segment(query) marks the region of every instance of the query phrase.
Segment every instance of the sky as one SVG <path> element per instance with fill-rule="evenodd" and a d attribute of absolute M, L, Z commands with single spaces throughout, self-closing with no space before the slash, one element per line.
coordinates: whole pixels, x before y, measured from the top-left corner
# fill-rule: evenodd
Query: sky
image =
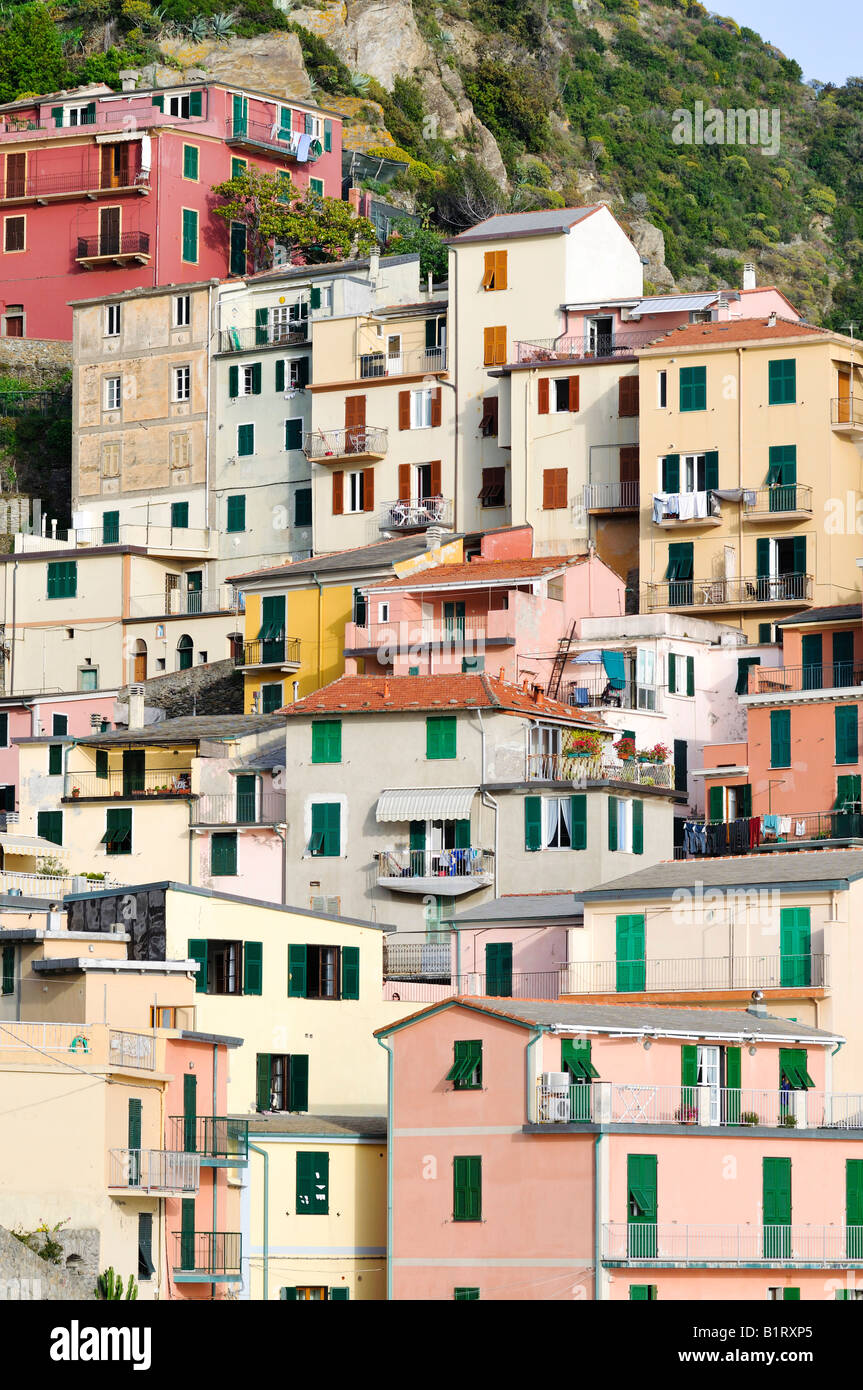
<path fill-rule="evenodd" d="M 741 24 L 754 30 L 800 64 L 806 80 L 813 79 L 841 84 L 851 75 L 863 75 L 863 22 L 859 0 L 819 0 L 816 6 L 808 0 L 711 0 L 707 7 L 713 12 L 727 15 Z"/>

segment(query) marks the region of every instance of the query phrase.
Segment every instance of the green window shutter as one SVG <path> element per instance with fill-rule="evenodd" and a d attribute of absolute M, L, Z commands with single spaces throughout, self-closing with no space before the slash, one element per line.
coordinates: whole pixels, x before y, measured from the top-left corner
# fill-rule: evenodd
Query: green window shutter
<path fill-rule="evenodd" d="M 339 857 L 341 852 L 340 839 L 340 803 L 315 803 L 312 807 L 312 853 L 326 857 Z"/>
<path fill-rule="evenodd" d="M 685 1088 L 696 1087 L 698 1078 L 698 1050 L 696 1045 L 682 1045 L 681 1050 L 681 1085 Z"/>
<path fill-rule="evenodd" d="M 142 1135 L 142 1100 L 137 1098 L 131 1098 L 128 1102 L 128 1148 L 132 1150 L 140 1150 Z"/>
<path fill-rule="evenodd" d="M 599 1075 L 591 1060 L 591 1045 L 590 1040 L 579 1040 L 563 1039 L 561 1043 L 561 1071 L 567 1071 L 574 1077 L 583 1081 L 592 1081 L 598 1079 Z"/>
<path fill-rule="evenodd" d="M 762 1163 L 763 1254 L 765 1258 L 782 1259 L 791 1257 L 791 1158 L 764 1157 Z"/>
<path fill-rule="evenodd" d="M 199 90 L 190 93 L 189 100 L 189 105 L 190 117 L 200 117 L 202 114 L 202 92 Z"/>
<path fill-rule="evenodd" d="M 51 112 L 55 127 L 62 127 L 63 123 L 63 107 L 55 107 Z M 162 99 L 153 97 L 153 105 L 159 105 L 161 110 L 161 103 Z"/>
<path fill-rule="evenodd" d="M 658 1206 L 657 1156 L 648 1154 L 627 1154 L 627 1200 L 628 1220 L 630 1225 L 655 1226 Z M 632 1252 L 645 1256 L 655 1254 L 655 1233 L 642 1231 Z"/>
<path fill-rule="evenodd" d="M 468 849 L 471 845 L 471 824 L 469 819 L 460 819 L 455 821 L 455 839 L 454 848 L 459 849 Z"/>
<path fill-rule="evenodd" d="M 457 1221 L 481 1221 L 482 1160 L 480 1156 L 454 1156 L 453 1161 L 453 1219 Z"/>
<path fill-rule="evenodd" d="M 152 105 L 160 111 L 164 111 L 164 98 L 163 94 L 158 94 L 152 96 Z"/>
<path fill-rule="evenodd" d="M 152 1255 L 152 1213 L 142 1211 L 138 1216 L 138 1280 L 144 1280 L 151 1279 L 155 1268 Z"/>
<path fill-rule="evenodd" d="M 296 1214 L 323 1215 L 328 1214 L 329 1156 L 328 1152 L 309 1152 L 299 1151 L 296 1156 Z"/>
<path fill-rule="evenodd" d="M 608 800 L 608 849 L 611 851 L 617 851 L 618 847 L 618 798 L 609 795 Z"/>
<path fill-rule="evenodd" d="M 262 364 L 258 362 L 252 365 L 252 395 L 261 394 L 262 380 Z"/>
<path fill-rule="evenodd" d="M 811 920 L 809 907 L 795 908 L 781 908 L 780 913 L 780 983 L 782 987 L 808 987 L 811 983 Z"/>
<path fill-rule="evenodd" d="M 411 821 L 409 824 L 409 847 L 411 852 L 424 852 L 426 847 L 426 821 Z"/>
<path fill-rule="evenodd" d="M 182 261 L 194 263 L 198 261 L 198 214 L 196 210 L 182 209 Z"/>
<path fill-rule="evenodd" d="M 310 291 L 310 306 L 311 310 L 319 310 L 321 306 L 321 300 L 322 292 L 320 286 L 313 286 Z"/>
<path fill-rule="evenodd" d="M 680 493 L 680 454 L 670 454 L 662 458 L 662 490 L 666 493 Z"/>
<path fill-rule="evenodd" d="M 512 995 L 512 972 L 513 948 L 511 942 L 487 943 L 485 952 L 486 974 L 486 991 L 489 996 L 508 997 Z"/>
<path fill-rule="evenodd" d="M 293 1054 L 290 1058 L 290 1111 L 295 1112 L 304 1112 L 308 1110 L 308 1084 L 309 1062 L 308 1054 Z"/>
<path fill-rule="evenodd" d="M 188 1270 L 195 1269 L 195 1200 L 186 1198 L 181 1200 L 181 1230 L 180 1253 L 180 1268 Z"/>
<path fill-rule="evenodd" d="M 270 1110 L 271 1054 L 257 1054 L 256 1063 L 256 1108 L 260 1111 L 266 1111 Z"/>
<path fill-rule="evenodd" d="M 633 1284 L 629 1286 L 629 1297 L 630 1301 L 655 1301 L 657 1298 L 657 1286 L 653 1285 L 637 1285 Z"/>
<path fill-rule="evenodd" d="M 694 674 L 694 656 L 686 656 L 686 692 L 687 696 L 694 696 L 695 691 Z"/>
<path fill-rule="evenodd" d="M 616 916 L 615 947 L 616 979 L 615 988 L 617 992 L 636 992 L 645 990 L 646 980 L 645 947 L 645 921 L 643 913 Z"/>
<path fill-rule="evenodd" d="M 862 1258 L 863 1244 L 863 1159 L 846 1159 L 846 1257 L 858 1260 Z"/>
<path fill-rule="evenodd" d="M 239 394 L 239 368 L 237 364 L 229 366 L 229 396 L 232 398 L 237 398 Z"/>
<path fill-rule="evenodd" d="M 302 426 L 303 422 L 299 419 L 290 419 L 285 422 L 285 447 L 287 451 L 301 449 L 303 433 Z"/>
<path fill-rule="evenodd" d="M 338 763 L 342 761 L 341 745 L 342 725 L 340 720 L 313 722 L 312 729 L 312 763 Z"/>
<path fill-rule="evenodd" d="M 741 1087 L 742 1069 L 742 1051 L 740 1046 L 729 1046 L 725 1047 L 726 1081 L 726 1087 L 731 1090 L 737 1090 Z"/>
<path fill-rule="evenodd" d="M 39 837 L 58 845 L 62 845 L 62 811 L 39 811 L 37 817 L 37 833 Z"/>
<path fill-rule="evenodd" d="M 283 392 L 285 388 L 285 359 L 277 359 L 275 362 L 275 390 L 278 392 Z"/>
<path fill-rule="evenodd" d="M 837 794 L 833 809 L 842 809 L 849 806 L 859 807 L 861 800 L 861 774 L 846 774 L 837 777 Z"/>
<path fill-rule="evenodd" d="M 858 763 L 858 710 L 856 706 L 839 706 L 834 709 L 835 733 L 835 760 L 837 764 Z"/>
<path fill-rule="evenodd" d="M 183 1146 L 185 1152 L 197 1152 L 197 1078 L 195 1074 L 185 1073 L 183 1077 L 183 1129 L 184 1137 Z"/>
<path fill-rule="evenodd" d="M 188 959 L 198 962 L 200 967 L 195 977 L 195 991 L 199 993 L 207 993 L 208 961 L 208 942 L 204 939 L 190 939 L 188 943 Z"/>
<path fill-rule="evenodd" d="M 119 511 L 107 511 L 103 513 L 102 522 L 102 543 L 105 545 L 117 544 L 119 540 Z"/>
<path fill-rule="evenodd" d="M 798 535 L 792 538 L 793 554 L 793 573 L 797 575 L 805 575 L 807 566 L 806 563 L 806 536 Z"/>
<path fill-rule="evenodd" d="M 752 789 L 751 784 L 743 784 L 738 787 L 738 816 L 747 818 L 752 816 Z"/>
<path fill-rule="evenodd" d="M 724 788 L 720 785 L 713 785 L 709 788 L 708 795 L 708 819 L 711 821 L 720 821 L 724 819 Z"/>
<path fill-rule="evenodd" d="M 252 456 L 254 453 L 254 423 L 246 423 L 238 426 L 237 433 L 237 450 L 238 456 Z"/>
<path fill-rule="evenodd" d="M 770 767 L 790 767 L 791 757 L 790 723 L 791 717 L 790 711 L 770 711 L 770 734 L 771 744 Z"/>
<path fill-rule="evenodd" d="M 759 537 L 756 542 L 756 577 L 761 578 L 765 578 L 769 577 L 770 571 L 770 542 L 769 538 Z"/>
<path fill-rule="evenodd" d="M 14 946 L 4 946 L 2 950 L 2 995 L 8 995 L 15 993 L 15 962 L 16 958 Z"/>
<path fill-rule="evenodd" d="M 686 412 L 706 409 L 706 367 L 689 367 L 680 369 L 679 378 L 680 387 L 679 408 L 681 412 Z"/>
<path fill-rule="evenodd" d="M 248 995 L 261 995 L 263 978 L 262 955 L 262 943 L 254 942 L 245 942 L 243 948 L 243 994 Z"/>
<path fill-rule="evenodd" d="M 255 341 L 258 345 L 267 343 L 268 337 L 268 328 L 269 312 L 268 308 L 264 307 L 255 309 Z"/>
<path fill-rule="evenodd" d="M 427 718 L 427 759 L 455 759 L 457 750 L 457 717 L 449 716 L 431 716 Z"/>
<path fill-rule="evenodd" d="M 773 623 L 758 623 L 758 640 L 759 644 L 770 644 L 773 639 Z"/>
<path fill-rule="evenodd" d="M 796 360 L 792 358 L 771 360 L 768 365 L 768 404 L 781 404 L 794 403 L 796 399 Z"/>
<path fill-rule="evenodd" d="M 173 503 L 171 506 L 171 525 L 172 529 L 187 529 L 189 524 L 189 505 L 186 501 L 179 503 Z"/>
<path fill-rule="evenodd" d="M 710 491 L 719 488 L 719 455 L 717 451 L 708 451 L 705 456 L 705 490 Z"/>
<path fill-rule="evenodd" d="M 63 770 L 63 749 L 61 744 L 53 744 L 49 746 L 48 776 L 61 775 Z"/>
<path fill-rule="evenodd" d="M 292 1301 L 298 1300 L 298 1291 L 296 1287 L 287 1286 L 280 1288 L 279 1296 L 281 1300 Z"/>
<path fill-rule="evenodd" d="M 348 1287 L 339 1286 L 341 1287 L 330 1287 L 329 1294 L 330 1301 L 349 1301 L 350 1292 Z"/>
<path fill-rule="evenodd" d="M 212 876 L 235 876 L 237 872 L 237 836 L 235 831 L 224 833 L 214 833 L 211 838 L 211 860 L 210 871 Z"/>
<path fill-rule="evenodd" d="M 643 815 L 644 803 L 639 800 L 633 800 L 632 805 L 632 853 L 637 854 L 643 854 L 644 841 L 643 828 Z"/>
<path fill-rule="evenodd" d="M 274 712 L 283 707 L 283 688 L 281 683 L 277 684 L 266 684 L 261 687 L 262 693 L 262 713 L 266 714 Z"/>
<path fill-rule="evenodd" d="M 573 850 L 587 850 L 587 794 L 579 794 L 571 797 L 572 846 Z"/>
<path fill-rule="evenodd" d="M 245 276 L 247 268 L 247 230 L 245 224 L 233 221 L 230 226 L 229 271 L 231 275 Z"/>
<path fill-rule="evenodd" d="M 307 989 L 307 947 L 303 944 L 289 944 L 288 951 L 288 997 L 305 998 Z"/>
<path fill-rule="evenodd" d="M 669 653 L 668 658 L 668 690 L 669 694 L 676 694 L 676 657 L 674 653 Z"/>
<path fill-rule="evenodd" d="M 668 550 L 668 564 L 665 577 L 670 580 L 682 581 L 691 579 L 693 574 L 694 542 L 669 543 Z"/>
<path fill-rule="evenodd" d="M 525 842 L 525 849 L 529 851 L 537 851 L 542 849 L 542 801 L 540 796 L 526 796 L 524 800 Z"/>
<path fill-rule="evenodd" d="M 197 180 L 199 171 L 199 152 L 197 147 L 188 145 L 184 145 L 183 150 L 183 177 L 190 180 Z"/>
<path fill-rule="evenodd" d="M 226 528 L 227 532 L 241 532 L 245 530 L 245 495 L 229 496 L 227 500 L 227 507 Z"/>
<path fill-rule="evenodd" d="M 247 160 L 240 158 L 234 156 L 231 160 L 231 180 L 242 176 L 246 172 L 247 165 Z"/>
<path fill-rule="evenodd" d="M 748 676 L 749 670 L 752 666 L 761 664 L 759 657 L 746 657 L 744 658 L 738 658 L 737 669 L 737 678 L 735 692 L 738 695 L 747 693 L 748 689 Z"/>
<path fill-rule="evenodd" d="M 342 985 L 341 996 L 343 1000 L 359 1000 L 360 996 L 360 955 L 358 947 L 344 946 L 341 951 L 342 973 Z"/>

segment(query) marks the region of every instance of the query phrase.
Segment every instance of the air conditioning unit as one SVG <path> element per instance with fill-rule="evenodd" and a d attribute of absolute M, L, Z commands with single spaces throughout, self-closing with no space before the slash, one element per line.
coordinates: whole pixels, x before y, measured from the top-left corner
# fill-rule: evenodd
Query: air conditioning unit
<path fill-rule="evenodd" d="M 558 1072 L 547 1072 L 542 1074 L 542 1085 L 544 1089 L 568 1093 L 570 1082 L 569 1074 Z"/>
<path fill-rule="evenodd" d="M 541 1117 L 544 1121 L 554 1123 L 569 1123 L 571 1116 L 570 1106 L 569 1077 L 567 1073 L 549 1072 L 542 1074 L 542 1088 Z"/>

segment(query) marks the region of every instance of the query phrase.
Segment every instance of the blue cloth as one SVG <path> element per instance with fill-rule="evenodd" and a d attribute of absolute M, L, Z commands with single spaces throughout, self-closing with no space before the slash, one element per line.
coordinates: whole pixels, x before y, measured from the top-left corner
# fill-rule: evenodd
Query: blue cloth
<path fill-rule="evenodd" d="M 626 684 L 624 654 L 618 651 L 610 651 L 602 650 L 602 663 L 609 680 L 612 689 L 623 690 Z"/>
<path fill-rule="evenodd" d="M 585 687 L 574 687 L 573 692 L 573 698 L 571 704 L 577 707 L 586 707 L 589 703 L 589 690 Z"/>

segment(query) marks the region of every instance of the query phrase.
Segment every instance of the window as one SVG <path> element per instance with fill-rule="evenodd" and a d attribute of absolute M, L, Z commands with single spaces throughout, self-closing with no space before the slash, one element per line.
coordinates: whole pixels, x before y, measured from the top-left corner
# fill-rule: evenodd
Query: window
<path fill-rule="evenodd" d="M 63 748 L 61 744 L 51 744 L 48 749 L 48 776 L 62 775 L 63 770 L 62 761 Z"/>
<path fill-rule="evenodd" d="M 202 95 L 200 91 L 177 94 L 162 94 L 158 100 L 154 97 L 153 102 L 158 105 L 170 115 L 186 118 L 202 115 Z"/>
<path fill-rule="evenodd" d="M 2 951 L 2 987 L 0 991 L 4 995 L 15 994 L 15 946 L 3 946 Z"/>
<path fill-rule="evenodd" d="M 340 763 L 342 758 L 341 744 L 342 734 L 342 725 L 340 720 L 325 720 L 312 723 L 312 763 Z"/>
<path fill-rule="evenodd" d="M 657 404 L 659 408 L 664 409 L 667 407 L 667 371 L 663 369 L 657 372 Z"/>
<path fill-rule="evenodd" d="M 544 510 L 559 509 L 566 508 L 568 500 L 568 471 L 565 467 L 555 469 L 544 469 L 543 474 L 543 497 L 542 506 Z"/>
<path fill-rule="evenodd" d="M 453 1082 L 453 1089 L 482 1089 L 482 1040 L 454 1041 L 454 1059 L 453 1064 L 446 1076 L 446 1080 Z"/>
<path fill-rule="evenodd" d="M 312 488 L 304 487 L 296 490 L 294 496 L 294 527 L 303 527 L 312 525 Z"/>
<path fill-rule="evenodd" d="M 187 955 L 189 959 L 198 963 L 195 985 L 197 993 L 261 995 L 263 978 L 262 943 L 222 940 L 189 939 Z"/>
<path fill-rule="evenodd" d="M 191 369 L 188 364 L 174 369 L 173 374 L 173 398 L 175 402 L 189 401 L 191 392 Z"/>
<path fill-rule="evenodd" d="M 154 1264 L 152 1254 L 152 1213 L 146 1212 L 139 1212 L 138 1217 L 138 1281 L 147 1281 L 152 1279 L 154 1272 Z"/>
<path fill-rule="evenodd" d="M 346 513 L 355 513 L 365 511 L 365 470 L 344 474 L 347 484 L 344 509 Z"/>
<path fill-rule="evenodd" d="M 293 418 L 285 421 L 285 447 L 286 451 L 301 449 L 302 445 L 303 429 L 303 422 L 301 418 Z"/>
<path fill-rule="evenodd" d="M 119 410 L 121 406 L 121 377 L 117 376 L 104 378 L 103 392 L 104 408 L 107 411 Z"/>
<path fill-rule="evenodd" d="M 426 756 L 428 760 L 453 759 L 457 757 L 457 717 L 452 715 L 446 716 L 429 716 L 426 720 L 427 743 Z"/>
<path fill-rule="evenodd" d="M 504 365 L 506 361 L 506 348 L 507 330 L 505 326 L 497 326 L 484 328 L 483 353 L 483 365 Z"/>
<path fill-rule="evenodd" d="M 482 414 L 480 422 L 480 431 L 483 437 L 498 437 L 499 399 L 496 395 L 483 398 Z"/>
<path fill-rule="evenodd" d="M 455 1301 L 478 1301 L 480 1298 L 480 1290 L 478 1287 L 460 1286 L 453 1289 L 453 1297 Z"/>
<path fill-rule="evenodd" d="M 453 1221 L 481 1221 L 482 1167 L 482 1160 L 480 1156 L 454 1156 L 453 1161 Z"/>
<path fill-rule="evenodd" d="M 856 764 L 858 760 L 858 710 L 856 706 L 839 706 L 834 709 L 835 731 L 835 760 L 837 764 Z"/>
<path fill-rule="evenodd" d="M 769 405 L 792 403 L 796 402 L 796 359 L 775 359 L 768 362 L 768 401 Z"/>
<path fill-rule="evenodd" d="M 679 408 L 681 412 L 689 412 L 699 410 L 706 410 L 706 366 L 688 367 L 679 369 L 679 383 L 680 403 Z"/>
<path fill-rule="evenodd" d="M 748 690 L 749 675 L 749 671 L 752 666 L 761 665 L 760 657 L 746 657 L 744 658 L 738 658 L 737 667 L 737 678 L 735 690 L 736 695 L 746 694 Z"/>
<path fill-rule="evenodd" d="M 256 1108 L 260 1111 L 279 1111 L 304 1112 L 308 1110 L 309 1079 L 309 1057 L 305 1054 L 257 1054 L 256 1069 Z"/>
<path fill-rule="evenodd" d="M 288 949 L 288 996 L 296 998 L 359 1000 L 359 948 L 315 945 L 291 944 Z"/>
<path fill-rule="evenodd" d="M 311 808 L 311 835 L 309 848 L 311 855 L 325 857 L 339 857 L 341 852 L 340 845 L 340 829 L 341 807 L 340 803 L 315 802 Z"/>
<path fill-rule="evenodd" d="M 190 326 L 191 320 L 191 296 L 188 294 L 174 296 L 173 303 L 174 327 L 185 327 Z"/>
<path fill-rule="evenodd" d="M 81 691 L 95 691 L 98 687 L 98 670 L 93 668 L 86 667 L 79 668 L 78 677 L 78 689 Z"/>
<path fill-rule="evenodd" d="M 4 748 L 9 746 L 8 729 L 8 712 L 2 712 L 0 715 L 0 748 Z"/>
<path fill-rule="evenodd" d="M 4 251 L 9 252 L 20 252 L 25 250 L 25 238 L 26 218 L 22 216 L 11 216 L 4 219 Z"/>
<path fill-rule="evenodd" d="M 262 363 L 253 363 L 240 366 L 230 366 L 229 371 L 229 393 L 231 397 L 256 395 L 261 393 L 262 385 Z"/>
<path fill-rule="evenodd" d="M 121 329 L 121 312 L 122 306 L 118 303 L 113 304 L 109 304 L 105 306 L 105 321 L 104 336 L 108 337 L 115 336 L 119 336 Z"/>
<path fill-rule="evenodd" d="M 668 694 L 694 696 L 695 691 L 694 672 L 694 657 L 668 653 Z"/>
<path fill-rule="evenodd" d="M 62 823 L 63 817 L 61 811 L 39 811 L 37 817 L 37 835 L 42 839 L 47 840 L 56 845 L 62 845 L 63 841 L 62 830 Z"/>
<path fill-rule="evenodd" d="M 199 152 L 198 147 L 191 145 L 183 145 L 183 178 L 187 180 L 197 181 L 199 174 Z"/>
<path fill-rule="evenodd" d="M 247 166 L 247 162 L 244 158 L 233 157 L 231 161 L 231 180 L 240 177 L 245 173 Z"/>
<path fill-rule="evenodd" d="M 365 627 L 367 623 L 367 602 L 365 593 L 362 590 L 355 588 L 353 592 L 353 607 L 352 620 L 358 627 Z"/>
<path fill-rule="evenodd" d="M 550 407 L 552 413 L 568 413 L 577 406 L 578 390 L 571 390 L 571 383 L 575 383 L 577 389 L 578 377 L 575 378 L 555 378 L 550 381 Z"/>
<path fill-rule="evenodd" d="M 308 384 L 310 378 L 309 369 L 309 357 L 299 357 L 289 361 L 289 385 L 292 390 L 303 390 Z"/>
<path fill-rule="evenodd" d="M 47 599 L 66 598 L 74 598 L 77 594 L 77 561 L 72 561 L 49 563 L 47 567 Z"/>
<path fill-rule="evenodd" d="M 629 1286 L 629 1299 L 632 1301 L 655 1301 L 658 1297 L 658 1286 L 654 1285 L 639 1285 L 633 1284 Z"/>
<path fill-rule="evenodd" d="M 189 502 L 177 502 L 171 504 L 171 527 L 175 529 L 188 529 L 189 525 Z"/>
<path fill-rule="evenodd" d="M 182 209 L 181 222 L 181 235 L 182 245 L 181 258 L 184 262 L 197 263 L 198 257 L 198 211 L 190 209 Z"/>
<path fill-rule="evenodd" d="M 481 284 L 483 289 L 489 291 L 507 289 L 507 250 L 487 251 L 484 256 L 484 272 Z"/>
<path fill-rule="evenodd" d="M 262 714 L 271 713 L 281 708 L 284 704 L 283 689 L 282 683 L 270 683 L 261 685 L 262 706 Z"/>
<path fill-rule="evenodd" d="M 105 844 L 107 855 L 124 854 L 130 854 L 132 850 L 132 808 L 107 809 L 106 816 L 106 830 L 100 842 Z"/>
<path fill-rule="evenodd" d="M 235 831 L 228 833 L 213 833 L 211 840 L 211 858 L 210 871 L 213 876 L 235 876 L 237 872 L 237 836 Z"/>
<path fill-rule="evenodd" d="M 505 503 L 505 467 L 493 467 L 482 469 L 482 488 L 479 496 L 482 508 L 504 507 Z"/>
<path fill-rule="evenodd" d="M 770 767 L 789 767 L 791 763 L 790 711 L 786 710 L 770 711 Z"/>
<path fill-rule="evenodd" d="M 229 274 L 237 276 L 245 276 L 247 267 L 247 229 L 244 223 L 235 221 L 230 223 L 229 240 Z"/>
<path fill-rule="evenodd" d="M 432 424 L 432 389 L 427 389 L 410 391 L 410 429 L 429 428 Z"/>
<path fill-rule="evenodd" d="M 186 670 L 191 669 L 193 662 L 193 645 L 192 638 L 187 634 L 182 634 L 179 639 L 177 645 L 178 670 Z"/>
<path fill-rule="evenodd" d="M 55 713 L 52 716 L 52 735 L 65 736 L 68 732 L 68 716 Z"/>
<path fill-rule="evenodd" d="M 317 178 L 310 178 L 309 185 L 310 193 L 315 196 L 323 197 L 324 193 L 324 180 Z"/>
<path fill-rule="evenodd" d="M 758 644 L 772 644 L 774 640 L 774 623 L 758 623 Z"/>
<path fill-rule="evenodd" d="M 311 1152 L 299 1151 L 296 1156 L 296 1214 L 328 1215 L 329 1154 L 325 1152 Z"/>
<path fill-rule="evenodd" d="M 727 785 L 729 786 L 716 785 L 710 786 L 708 792 L 708 820 L 713 821 L 728 821 L 751 816 L 752 796 L 751 784 Z"/>
<path fill-rule="evenodd" d="M 23 338 L 25 327 L 23 305 L 10 305 L 6 309 L 2 317 L 2 334 L 6 337 Z"/>
<path fill-rule="evenodd" d="M 637 374 L 619 378 L 618 386 L 618 418 L 639 417 L 639 378 Z"/>
<path fill-rule="evenodd" d="M 719 456 L 717 450 L 701 454 L 680 455 L 674 454 L 663 457 L 661 464 L 661 479 L 663 493 L 697 493 L 716 489 L 719 485 Z"/>
<path fill-rule="evenodd" d="M 613 851 L 643 854 L 643 801 L 608 796 L 608 850 Z"/>
<path fill-rule="evenodd" d="M 228 533 L 244 531 L 246 526 L 245 495 L 235 495 L 227 498 L 227 512 L 226 529 Z"/>
<path fill-rule="evenodd" d="M 582 850 L 587 848 L 587 799 L 585 793 L 569 797 L 525 797 L 525 850 L 558 849 L 573 849 Z"/>

